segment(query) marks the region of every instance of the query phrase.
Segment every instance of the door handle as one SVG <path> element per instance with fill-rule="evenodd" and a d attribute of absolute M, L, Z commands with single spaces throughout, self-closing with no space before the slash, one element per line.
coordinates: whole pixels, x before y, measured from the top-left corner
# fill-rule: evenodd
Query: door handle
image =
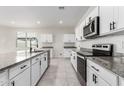
<path fill-rule="evenodd" d="M 41 62 L 40 60 L 40 64 L 41 66 Z"/>
<path fill-rule="evenodd" d="M 113 25 L 113 29 L 115 29 L 115 24 L 116 24 L 113 20 L 113 24 L 111 25 Z"/>
<path fill-rule="evenodd" d="M 96 85 L 97 81 L 97 76 L 95 74 L 95 80 L 94 82 Z"/>
<path fill-rule="evenodd" d="M 15 81 L 12 81 L 11 84 L 13 86 L 15 86 Z"/>
<path fill-rule="evenodd" d="M 19 67 L 22 69 L 26 67 L 28 65 L 23 65 L 25 66 Z"/>
<path fill-rule="evenodd" d="M 93 83 L 95 80 L 95 75 L 93 73 L 92 77 Z"/>
<path fill-rule="evenodd" d="M 112 25 L 114 24 L 110 23 L 110 30 L 112 30 Z"/>
<path fill-rule="evenodd" d="M 91 66 L 94 70 L 99 71 L 99 69 L 98 69 L 93 66 Z"/>

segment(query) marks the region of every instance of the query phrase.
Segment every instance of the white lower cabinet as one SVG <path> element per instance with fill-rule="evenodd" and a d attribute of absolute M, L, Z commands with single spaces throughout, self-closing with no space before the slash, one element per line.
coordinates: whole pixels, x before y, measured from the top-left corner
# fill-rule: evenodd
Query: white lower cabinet
<path fill-rule="evenodd" d="M 8 85 L 8 70 L 3 70 L 5 71 L 0 71 L 0 86 L 4 86 L 5 84 Z"/>
<path fill-rule="evenodd" d="M 124 78 L 120 77 L 119 78 L 119 86 L 124 86 Z"/>
<path fill-rule="evenodd" d="M 88 85 L 90 85 L 90 83 L 93 79 L 94 82 L 96 82 L 98 83 L 94 85 L 99 85 L 99 86 L 103 85 L 103 86 L 107 85 L 116 86 L 118 85 L 118 76 L 110 71 L 102 67 L 94 62 L 92 62 L 92 61 L 88 59 L 87 62 L 87 79 Z M 95 81 L 94 80 L 95 77 Z M 91 82 L 91 86 L 92 84 Z"/>
<path fill-rule="evenodd" d="M 109 86 L 109 84 L 105 81 L 98 75 L 88 67 L 87 68 L 87 86 Z"/>
<path fill-rule="evenodd" d="M 71 62 L 76 72 L 77 72 L 77 53 L 73 51 L 71 53 Z"/>
<path fill-rule="evenodd" d="M 37 62 L 33 64 L 32 63 L 31 70 L 31 79 L 32 83 L 31 84 L 32 86 L 36 85 L 36 84 L 38 81 L 40 77 L 40 64 L 41 63 Z"/>
<path fill-rule="evenodd" d="M 71 53 L 72 49 L 64 49 L 64 57 L 66 58 L 70 58 L 71 57 Z"/>
<path fill-rule="evenodd" d="M 12 86 L 30 86 L 30 68 L 27 69 L 12 79 L 10 81 L 9 85 Z"/>

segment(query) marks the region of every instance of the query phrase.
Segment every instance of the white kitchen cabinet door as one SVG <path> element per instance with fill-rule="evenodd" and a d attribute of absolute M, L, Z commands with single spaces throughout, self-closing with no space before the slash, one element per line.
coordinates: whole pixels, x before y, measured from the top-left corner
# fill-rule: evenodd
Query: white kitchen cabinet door
<path fill-rule="evenodd" d="M 23 72 L 18 75 L 14 78 L 10 80 L 10 84 L 8 85 L 13 86 L 30 86 L 30 68 L 27 69 Z"/>
<path fill-rule="evenodd" d="M 119 6 L 118 9 L 118 20 L 117 29 L 119 29 L 124 28 L 124 6 Z"/>
<path fill-rule="evenodd" d="M 87 68 L 87 86 L 111 86 L 105 81 L 103 80 L 105 79 L 103 79 L 93 71 L 88 67 Z"/>
<path fill-rule="evenodd" d="M 53 38 L 52 34 L 47 34 L 46 37 L 47 42 L 52 43 L 53 42 Z"/>
<path fill-rule="evenodd" d="M 100 6 L 100 33 L 101 35 L 106 33 L 110 32 L 110 24 L 113 24 L 112 23 L 113 21 L 113 15 L 114 11 L 113 13 L 114 9 L 112 6 Z M 112 25 L 111 25 L 111 27 L 112 29 Z"/>
<path fill-rule="evenodd" d="M 42 75 L 46 70 L 48 66 L 48 57 L 47 53 L 43 54 L 42 53 L 41 57 L 40 70 L 40 71 L 41 77 Z"/>
<path fill-rule="evenodd" d="M 73 51 L 71 53 L 71 62 L 76 72 L 77 72 L 77 53 Z"/>
<path fill-rule="evenodd" d="M 74 43 L 75 41 L 75 36 L 76 35 L 72 34 L 70 36 L 70 42 Z"/>
<path fill-rule="evenodd" d="M 93 77 L 94 73 L 88 66 L 87 68 L 87 86 L 95 86 L 96 84 L 94 82 Z"/>
<path fill-rule="evenodd" d="M 52 43 L 53 41 L 53 35 L 51 34 L 41 34 L 41 40 L 39 40 L 43 43 Z"/>
<path fill-rule="evenodd" d="M 32 65 L 31 74 L 31 76 L 32 86 L 36 85 L 36 84 L 38 81 L 40 77 L 40 64 L 41 63 L 37 62 L 36 63 Z"/>
<path fill-rule="evenodd" d="M 120 77 L 119 78 L 119 86 L 124 86 L 124 78 Z"/>
<path fill-rule="evenodd" d="M 71 49 L 64 49 L 64 57 L 69 58 L 71 57 Z"/>
<path fill-rule="evenodd" d="M 97 86 L 111 86 L 105 81 L 103 80 L 105 79 L 103 79 L 99 76 L 98 75 L 96 81 L 97 79 Z"/>
<path fill-rule="evenodd" d="M 0 71 L 0 86 L 3 86 L 3 84 L 8 83 L 8 70 L 3 70 L 5 71 Z"/>
<path fill-rule="evenodd" d="M 73 34 L 64 34 L 63 42 L 66 43 L 74 43 L 75 41 L 75 35 Z"/>
<path fill-rule="evenodd" d="M 45 34 L 41 34 L 41 36 L 40 40 L 42 43 L 46 42 L 46 35 Z"/>

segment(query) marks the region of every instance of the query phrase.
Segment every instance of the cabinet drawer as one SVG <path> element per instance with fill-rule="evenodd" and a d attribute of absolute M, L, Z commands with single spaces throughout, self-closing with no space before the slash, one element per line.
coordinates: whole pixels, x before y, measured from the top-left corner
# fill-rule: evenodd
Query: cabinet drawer
<path fill-rule="evenodd" d="M 32 59 L 32 64 L 33 64 L 40 61 L 41 59 L 41 57 L 39 56 L 37 56 Z"/>
<path fill-rule="evenodd" d="M 108 70 L 93 62 L 89 60 L 88 61 L 88 66 L 93 70 L 102 78 L 111 85 L 115 86 L 118 85 L 118 76 L 112 72 Z"/>
<path fill-rule="evenodd" d="M 30 61 L 30 60 L 23 63 L 13 67 L 9 69 L 9 79 L 11 79 L 26 69 L 30 67 Z"/>
<path fill-rule="evenodd" d="M 2 71 L 0 71 L 0 86 L 3 85 L 3 84 L 8 82 L 8 71 L 6 70 Z"/>

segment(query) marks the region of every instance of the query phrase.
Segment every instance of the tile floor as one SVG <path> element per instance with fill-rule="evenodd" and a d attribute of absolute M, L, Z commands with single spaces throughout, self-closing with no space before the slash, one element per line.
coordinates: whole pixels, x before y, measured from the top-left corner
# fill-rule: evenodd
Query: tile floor
<path fill-rule="evenodd" d="M 40 81 L 38 85 L 39 86 L 80 86 L 80 84 L 78 80 L 75 72 L 71 64 L 69 59 L 59 58 L 55 58 L 57 59 L 52 59 L 51 62 L 50 66 Z"/>

